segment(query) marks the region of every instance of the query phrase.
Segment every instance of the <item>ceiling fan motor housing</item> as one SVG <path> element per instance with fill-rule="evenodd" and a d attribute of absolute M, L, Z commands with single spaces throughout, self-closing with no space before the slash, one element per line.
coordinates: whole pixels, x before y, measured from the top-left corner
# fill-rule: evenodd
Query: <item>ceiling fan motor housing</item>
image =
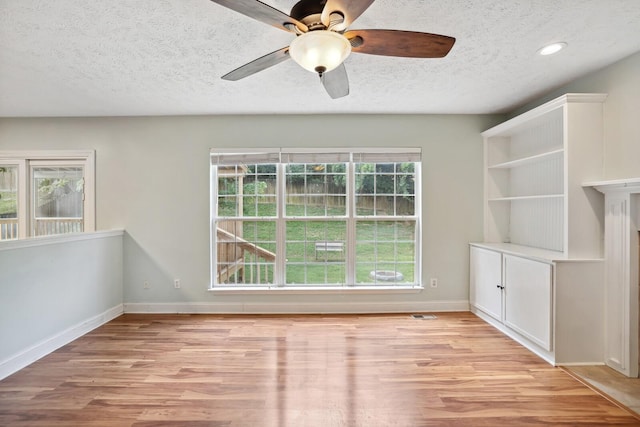
<path fill-rule="evenodd" d="M 289 15 L 308 26 L 309 31 L 330 29 L 335 24 L 343 22 L 344 17 L 340 11 L 331 11 L 331 23 L 328 27 L 323 23 L 321 18 L 327 0 L 302 0 L 294 5 Z"/>
<path fill-rule="evenodd" d="M 292 7 L 290 14 L 290 16 L 308 25 L 304 20 L 314 17 L 315 21 L 320 23 L 320 16 L 322 13 L 326 0 L 301 0 Z M 317 19 L 315 19 L 314 15 L 318 15 Z"/>

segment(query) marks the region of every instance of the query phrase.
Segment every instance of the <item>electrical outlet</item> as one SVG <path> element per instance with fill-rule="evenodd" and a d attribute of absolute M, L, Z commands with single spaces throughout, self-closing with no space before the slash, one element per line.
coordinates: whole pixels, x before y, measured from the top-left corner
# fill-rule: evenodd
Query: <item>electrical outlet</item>
<path fill-rule="evenodd" d="M 181 288 L 181 283 L 180 279 L 175 279 L 174 282 L 174 288 L 178 289 Z"/>
<path fill-rule="evenodd" d="M 437 288 L 438 284 L 438 279 L 436 278 L 431 278 L 430 281 L 430 286 L 433 288 Z"/>
<path fill-rule="evenodd" d="M 144 289 L 149 289 L 151 287 L 149 281 L 144 281 L 143 285 Z"/>

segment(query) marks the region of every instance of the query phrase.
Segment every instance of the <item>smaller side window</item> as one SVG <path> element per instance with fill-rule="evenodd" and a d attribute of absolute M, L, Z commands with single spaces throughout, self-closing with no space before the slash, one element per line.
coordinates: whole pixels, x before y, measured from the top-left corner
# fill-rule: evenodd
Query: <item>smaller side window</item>
<path fill-rule="evenodd" d="M 84 228 L 84 169 L 82 165 L 61 161 L 63 162 L 43 162 L 47 165 L 37 166 L 42 161 L 32 165 L 31 172 L 32 215 L 30 219 L 32 236 L 37 236 L 61 234 L 76 232 L 82 232 Z"/>
<path fill-rule="evenodd" d="M 54 152 L 0 152 L 0 241 L 29 237 L 72 233 L 95 230 L 94 162 L 95 156 L 94 151 L 56 151 Z"/>

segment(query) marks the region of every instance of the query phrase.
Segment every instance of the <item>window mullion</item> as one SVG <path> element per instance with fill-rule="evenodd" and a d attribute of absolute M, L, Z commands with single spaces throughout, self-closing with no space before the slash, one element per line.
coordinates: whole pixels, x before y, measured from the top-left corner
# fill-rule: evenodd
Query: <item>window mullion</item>
<path fill-rule="evenodd" d="M 277 186 L 276 203 L 277 206 L 276 211 L 276 258 L 274 276 L 274 285 L 280 287 L 285 286 L 286 266 L 286 232 L 285 209 L 286 201 L 285 190 L 286 186 L 285 171 L 286 165 L 278 162 L 276 170 L 276 182 Z"/>
<path fill-rule="evenodd" d="M 414 238 L 415 240 L 415 260 L 414 279 L 414 283 L 421 283 L 422 279 L 422 262 L 418 261 L 422 259 L 422 200 L 422 178 L 421 163 L 417 162 L 414 167 L 414 177 L 415 175 L 414 184 L 414 202 L 415 230 Z"/>
<path fill-rule="evenodd" d="M 30 194 L 28 182 L 28 162 L 25 160 L 19 160 L 18 165 L 18 238 L 26 238 L 29 234 L 29 226 L 30 228 L 29 219 L 30 213 L 29 194 Z"/>
<path fill-rule="evenodd" d="M 346 284 L 348 286 L 354 286 L 356 282 L 356 271 L 355 267 L 356 261 L 356 222 L 355 215 L 356 211 L 355 192 L 355 170 L 354 163 L 351 161 L 346 164 L 347 181 L 346 190 L 347 205 L 346 256 L 345 254 Z"/>
<path fill-rule="evenodd" d="M 210 210 L 211 214 L 210 225 L 210 235 L 211 257 L 210 266 L 211 282 L 214 287 L 219 284 L 217 280 L 218 256 L 217 228 L 218 220 L 218 168 L 213 166 L 210 170 Z"/>

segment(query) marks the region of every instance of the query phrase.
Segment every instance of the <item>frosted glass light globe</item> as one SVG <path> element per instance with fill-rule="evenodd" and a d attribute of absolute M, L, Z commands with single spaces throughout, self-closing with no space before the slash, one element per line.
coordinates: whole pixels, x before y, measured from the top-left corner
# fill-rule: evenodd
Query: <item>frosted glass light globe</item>
<path fill-rule="evenodd" d="M 349 55 L 351 51 L 351 46 L 347 38 L 340 34 L 332 31 L 324 30 L 315 30 L 303 34 L 294 39 L 289 48 L 289 54 L 294 61 L 304 68 L 312 72 L 316 72 L 321 74 L 332 70 L 339 66 Z"/>

